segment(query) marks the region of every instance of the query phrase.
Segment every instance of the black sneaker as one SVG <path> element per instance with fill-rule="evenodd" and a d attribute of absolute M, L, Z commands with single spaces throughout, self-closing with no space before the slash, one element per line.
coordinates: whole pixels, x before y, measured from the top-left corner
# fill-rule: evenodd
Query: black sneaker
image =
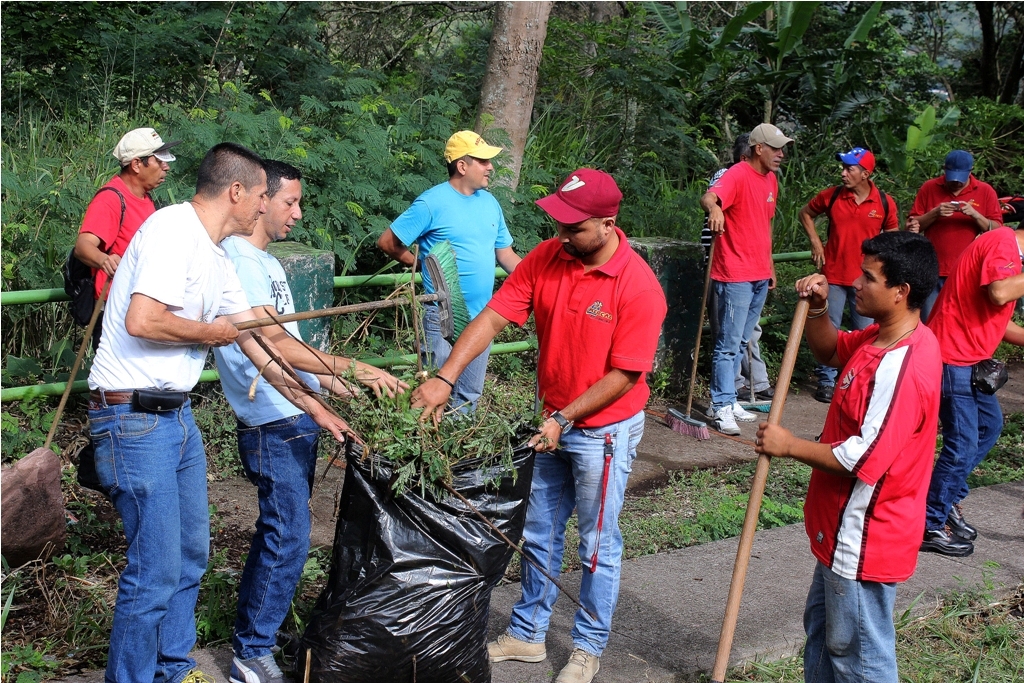
<path fill-rule="evenodd" d="M 946 523 L 947 527 L 957 536 L 962 539 L 969 541 L 974 541 L 978 535 L 977 529 L 967 522 L 963 515 L 960 504 L 954 504 L 951 509 Z"/>
<path fill-rule="evenodd" d="M 926 530 L 919 550 L 933 552 L 953 557 L 966 557 L 973 553 L 974 547 L 972 543 L 955 535 L 947 527 L 939 530 Z"/>
<path fill-rule="evenodd" d="M 755 392 L 755 398 L 759 400 L 773 400 L 775 392 L 773 387 L 770 386 L 765 389 Z"/>
<path fill-rule="evenodd" d="M 233 660 L 229 679 L 230 683 L 285 683 L 284 676 L 271 653 L 260 657 L 242 660 L 235 656 Z"/>
<path fill-rule="evenodd" d="M 834 393 L 834 385 L 822 385 L 818 387 L 814 396 L 815 400 L 824 403 L 831 403 Z"/>

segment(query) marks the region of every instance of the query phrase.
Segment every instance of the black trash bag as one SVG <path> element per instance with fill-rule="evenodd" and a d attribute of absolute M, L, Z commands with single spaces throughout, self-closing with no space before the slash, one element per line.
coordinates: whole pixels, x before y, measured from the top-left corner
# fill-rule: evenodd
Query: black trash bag
<path fill-rule="evenodd" d="M 450 495 L 441 500 L 421 496 L 418 486 L 399 497 L 391 489 L 393 469 L 389 463 L 372 457 L 361 460 L 361 447 L 350 442 L 328 585 L 319 597 L 302 640 L 298 670 L 303 671 L 306 648 L 311 649 L 310 680 L 319 683 L 487 683 L 492 679 L 486 646 L 490 593 L 503 575 L 514 551 L 456 497 Z M 482 459 L 467 459 L 454 468 L 452 486 L 511 540 L 518 543 L 524 527 L 535 452 L 523 445 L 513 451 L 516 480 L 508 473 L 497 479 L 498 467 L 482 468 Z"/>

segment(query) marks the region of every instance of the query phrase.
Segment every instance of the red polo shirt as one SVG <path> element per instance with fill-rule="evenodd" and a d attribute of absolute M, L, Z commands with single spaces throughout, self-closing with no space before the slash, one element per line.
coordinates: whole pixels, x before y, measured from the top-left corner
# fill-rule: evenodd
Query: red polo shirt
<path fill-rule="evenodd" d="M 92 233 L 99 238 L 100 243 L 98 248 L 102 251 L 123 256 L 132 238 L 141 226 L 157 209 L 148 195 L 143 198 L 135 197 L 118 174 L 103 187 L 113 187 L 124 197 L 125 207 L 123 223 L 121 221 L 121 201 L 115 193 L 107 190 L 98 193 L 88 205 L 79 233 Z M 94 270 L 95 280 L 95 297 L 98 298 L 107 279 L 106 273 L 101 270 Z"/>
<path fill-rule="evenodd" d="M 944 175 L 925 181 L 917 194 L 909 216 L 915 217 L 925 214 L 942 203 L 956 201 L 969 203 L 981 214 L 998 224 L 1002 224 L 1002 214 L 996 193 L 990 185 L 976 179 L 972 174 L 963 190 L 956 197 L 944 187 Z M 980 232 L 974 220 L 961 212 L 955 212 L 948 217 L 939 217 L 923 232 L 934 245 L 939 261 L 939 275 L 946 278 L 950 275 L 959 256 Z"/>
<path fill-rule="evenodd" d="M 487 305 L 497 313 L 520 326 L 534 313 L 539 343 L 538 382 L 545 409 L 551 411 L 563 409 L 613 369 L 645 373 L 651 370 L 661 328 L 667 309 L 664 293 L 656 277 L 644 260 L 631 248 L 624 233 L 616 227 L 620 243 L 612 258 L 603 265 L 586 272 L 581 261 L 565 252 L 557 238 L 548 239 L 532 250 L 516 268 Z M 650 393 L 643 373 L 639 381 L 625 394 L 604 408 L 575 422 L 580 427 L 600 427 L 629 418 L 644 408 Z"/>
<path fill-rule="evenodd" d="M 888 221 L 883 225 L 885 214 L 878 189 L 872 181 L 868 197 L 860 204 L 856 204 L 856 193 L 840 185 L 838 196 L 830 212 L 831 218 L 827 240 L 824 251 L 825 261 L 822 271 L 829 283 L 850 287 L 861 274 L 862 253 L 861 248 L 863 241 L 875 236 L 883 230 L 898 229 L 897 205 L 889 195 L 885 196 L 889 207 Z M 837 188 L 832 186 L 816 195 L 808 204 L 809 211 L 815 216 L 825 214 Z"/>
<path fill-rule="evenodd" d="M 1020 253 L 1014 231 L 1006 227 L 1000 227 L 985 233 L 969 244 L 940 293 L 928 324 L 938 339 L 943 363 L 956 366 L 967 366 L 991 357 L 1005 334 L 1007 323 L 1012 317 L 1015 301 L 999 307 L 989 299 L 986 287 L 992 283 L 1021 273 L 1022 269 Z"/>
<path fill-rule="evenodd" d="M 725 233 L 716 237 L 714 258 L 711 271 L 712 279 L 722 282 L 746 282 L 769 279 L 772 271 L 772 246 L 771 221 L 774 215 L 778 193 L 777 178 L 773 172 L 762 175 L 747 162 L 740 162 L 729 168 L 709 189 L 717 196 L 725 217 Z"/>

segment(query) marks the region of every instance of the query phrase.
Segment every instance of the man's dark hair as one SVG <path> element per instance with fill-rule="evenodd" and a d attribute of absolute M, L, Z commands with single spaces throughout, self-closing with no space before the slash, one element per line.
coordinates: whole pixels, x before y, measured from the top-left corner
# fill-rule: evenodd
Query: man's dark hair
<path fill-rule="evenodd" d="M 258 155 L 244 146 L 235 143 L 225 142 L 216 145 L 207 152 L 200 165 L 197 176 L 196 195 L 210 197 L 216 196 L 235 182 L 240 182 L 247 191 L 262 181 L 263 159 Z"/>
<path fill-rule="evenodd" d="M 741 156 L 751 156 L 749 139 L 750 135 L 749 133 L 743 133 L 736 138 L 733 147 L 733 164 L 741 162 Z"/>
<path fill-rule="evenodd" d="M 470 155 L 463 155 L 463 156 L 446 163 L 446 167 L 449 175 L 449 179 L 450 179 L 456 176 L 458 172 L 457 163 L 461 160 L 467 160 L 467 164 L 469 161 Z"/>
<path fill-rule="evenodd" d="M 903 231 L 894 231 L 882 233 L 864 241 L 861 250 L 864 255 L 877 258 L 881 263 L 881 270 L 886 279 L 886 286 L 891 288 L 906 284 L 911 287 L 907 300 L 909 310 L 920 310 L 928 295 L 934 290 L 938 277 L 938 259 L 932 243 L 922 234 Z"/>
<path fill-rule="evenodd" d="M 267 198 L 273 198 L 281 188 L 282 180 L 302 180 L 302 174 L 299 169 L 287 163 L 275 160 L 264 160 L 263 165 L 266 172 L 267 192 Z"/>

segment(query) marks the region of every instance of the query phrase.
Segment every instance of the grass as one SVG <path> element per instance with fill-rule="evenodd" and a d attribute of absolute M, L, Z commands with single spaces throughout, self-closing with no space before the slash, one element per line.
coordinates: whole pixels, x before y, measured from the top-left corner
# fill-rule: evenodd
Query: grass
<path fill-rule="evenodd" d="M 1024 583 L 1017 585 L 1012 595 L 999 599 L 992 598 L 991 586 L 982 589 L 948 593 L 931 611 L 912 617 L 908 611 L 898 616 L 896 652 L 901 681 L 932 682 L 966 681 L 992 683 L 1019 681 L 1024 677 Z M 760 682 L 803 681 L 802 656 L 795 656 L 772 662 L 754 661 L 730 671 L 728 680 Z M 698 680 L 710 680 L 705 675 Z"/>

